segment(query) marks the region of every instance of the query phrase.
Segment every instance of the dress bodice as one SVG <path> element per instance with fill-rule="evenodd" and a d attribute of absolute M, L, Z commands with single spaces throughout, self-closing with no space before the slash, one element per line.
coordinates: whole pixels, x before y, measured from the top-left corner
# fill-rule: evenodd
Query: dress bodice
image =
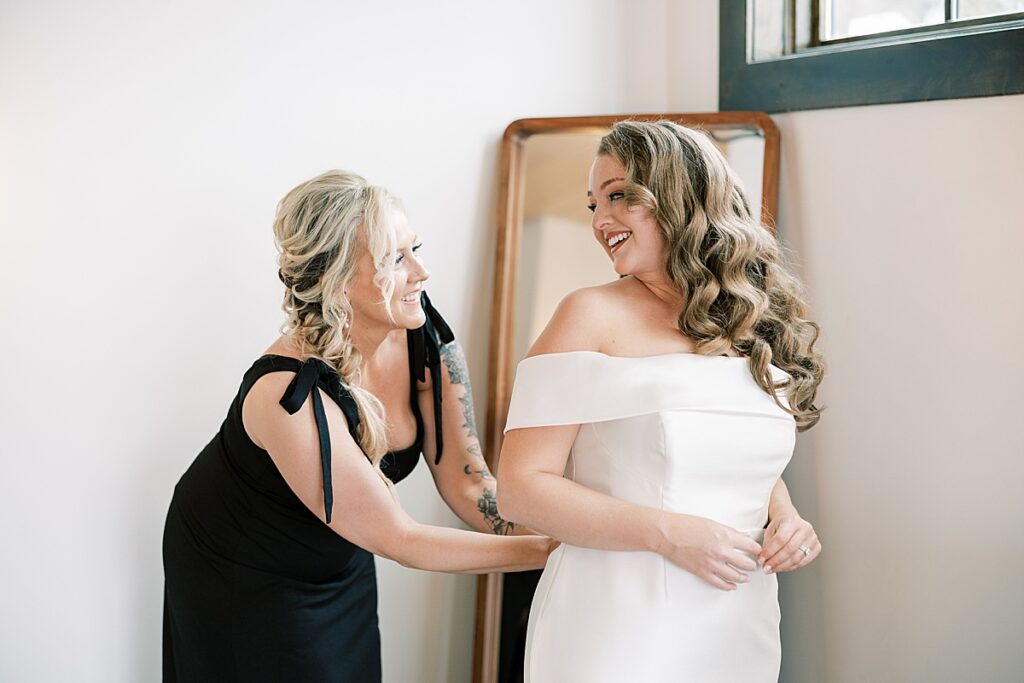
<path fill-rule="evenodd" d="M 580 429 L 568 458 L 566 476 L 587 487 L 641 505 L 710 518 L 746 532 L 764 527 L 771 490 L 791 457 L 795 436 L 795 420 L 783 407 L 785 400 L 780 393 L 778 402 L 753 380 L 747 359 L 680 353 L 643 357 L 618 357 L 592 352 L 567 352 L 530 357 L 519 364 L 505 431 L 528 427 L 580 424 Z M 779 383 L 789 376 L 772 366 L 773 379 Z"/>

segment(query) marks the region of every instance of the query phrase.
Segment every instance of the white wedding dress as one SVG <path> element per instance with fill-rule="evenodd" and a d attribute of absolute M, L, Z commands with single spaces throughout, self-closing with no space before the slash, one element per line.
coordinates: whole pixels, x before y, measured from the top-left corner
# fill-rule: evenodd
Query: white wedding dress
<path fill-rule="evenodd" d="M 581 424 L 568 461 L 565 476 L 589 488 L 639 505 L 709 518 L 762 540 L 771 492 L 791 456 L 795 438 L 795 420 L 753 381 L 746 359 L 680 353 L 636 358 L 609 356 L 593 352 L 568 352 L 534 356 L 519 363 L 505 431 L 538 426 Z M 671 681 L 745 683 L 777 681 L 781 658 L 777 580 L 758 569 L 749 573 L 750 581 L 729 592 L 719 590 L 653 552 L 619 552 L 590 549 L 563 544 L 551 554 L 537 588 L 529 619 L 525 667 L 527 683 L 603 683 Z M 777 381 L 788 377 L 782 370 L 771 367 Z"/>

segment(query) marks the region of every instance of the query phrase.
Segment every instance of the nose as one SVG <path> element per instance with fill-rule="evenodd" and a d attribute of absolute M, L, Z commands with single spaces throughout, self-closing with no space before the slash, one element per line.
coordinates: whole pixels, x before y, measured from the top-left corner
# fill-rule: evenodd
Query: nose
<path fill-rule="evenodd" d="M 594 210 L 592 217 L 592 227 L 596 234 L 597 232 L 599 237 L 603 237 L 603 233 L 606 228 L 610 227 L 611 221 L 610 216 L 610 212 L 598 205 Z"/>
<path fill-rule="evenodd" d="M 416 282 L 424 282 L 430 278 L 430 273 L 421 260 L 417 258 L 418 259 L 413 259 L 415 266 L 412 272 L 412 279 Z"/>

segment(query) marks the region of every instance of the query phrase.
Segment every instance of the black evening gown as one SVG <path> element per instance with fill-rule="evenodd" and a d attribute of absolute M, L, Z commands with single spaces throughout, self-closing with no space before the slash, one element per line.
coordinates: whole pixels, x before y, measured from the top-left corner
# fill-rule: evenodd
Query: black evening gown
<path fill-rule="evenodd" d="M 285 482 L 267 452 L 252 443 L 242 426 L 241 407 L 249 388 L 264 374 L 281 371 L 297 373 L 280 403 L 293 413 L 312 395 L 320 434 L 326 513 L 330 517 L 333 493 L 330 484 L 330 448 L 317 386 L 344 410 L 352 431 L 360 419 L 353 400 L 333 370 L 317 358 L 303 362 L 280 356 L 263 356 L 247 372 L 219 432 L 192 463 L 175 488 L 165 526 L 163 542 L 164 574 L 163 681 L 373 683 L 381 679 L 380 639 L 377 615 L 377 589 L 373 555 L 336 534 L 303 504 Z M 433 381 L 438 460 L 442 452 L 440 396 L 440 347 L 453 339 L 452 332 L 423 295 L 427 325 L 408 334 L 412 391 L 410 398 L 418 433 L 412 447 L 387 454 L 382 462 L 383 473 L 396 482 L 407 476 L 418 463 L 425 428 L 416 398 L 416 381 L 430 371 Z"/>

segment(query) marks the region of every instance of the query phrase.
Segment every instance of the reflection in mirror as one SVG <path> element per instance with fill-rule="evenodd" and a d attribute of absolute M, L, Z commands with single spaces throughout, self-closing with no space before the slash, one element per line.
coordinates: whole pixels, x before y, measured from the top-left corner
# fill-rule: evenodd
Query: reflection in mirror
<path fill-rule="evenodd" d="M 513 357 L 515 362 L 523 358 L 552 315 L 558 303 L 565 294 L 579 288 L 607 282 L 616 276 L 610 262 L 595 240 L 591 227 L 591 215 L 587 207 L 587 175 L 602 134 L 569 134 L 534 135 L 524 143 L 525 161 L 522 229 L 519 250 L 515 311 Z"/>
<path fill-rule="evenodd" d="M 747 193 L 754 215 L 761 214 L 770 230 L 777 200 L 779 136 L 772 120 L 762 113 L 729 112 L 708 114 L 520 120 L 509 126 L 504 137 L 494 307 L 493 312 L 486 441 L 489 466 L 495 472 L 515 368 L 544 328 L 562 298 L 575 289 L 605 283 L 617 277 L 604 249 L 595 241 L 587 198 L 588 174 L 601 138 L 615 121 L 626 119 L 656 120 L 664 118 L 707 132 L 727 159 Z M 515 683 L 522 680 L 527 618 L 540 571 L 481 576 L 478 586 L 474 676 L 475 683 Z"/>

